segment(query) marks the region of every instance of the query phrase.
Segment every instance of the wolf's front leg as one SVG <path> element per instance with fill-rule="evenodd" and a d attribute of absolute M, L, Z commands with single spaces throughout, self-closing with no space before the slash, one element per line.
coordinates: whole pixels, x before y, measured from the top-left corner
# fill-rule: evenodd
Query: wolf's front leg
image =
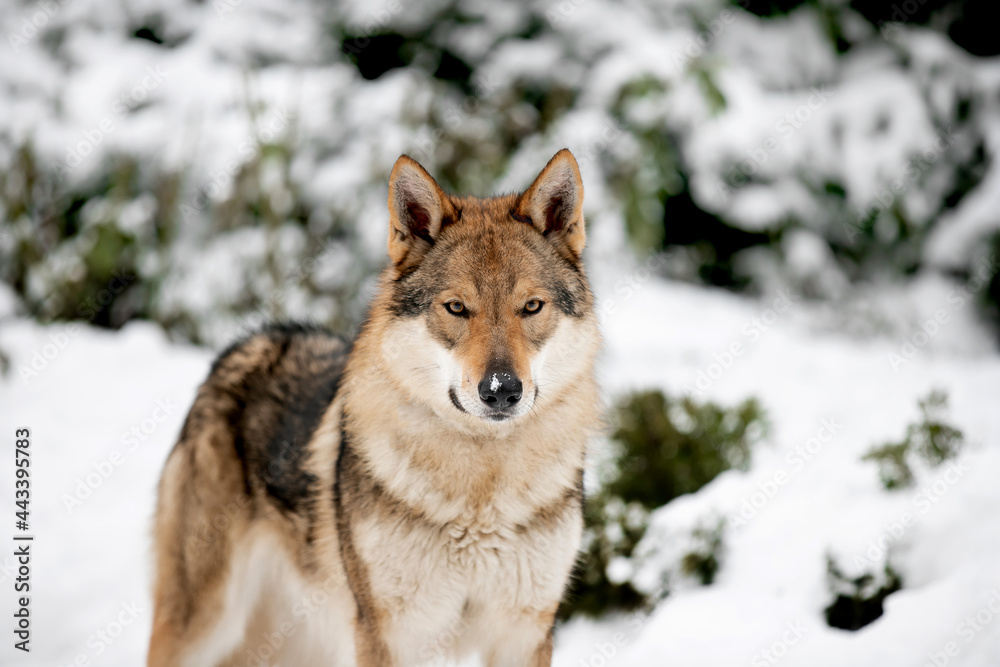
<path fill-rule="evenodd" d="M 395 667 L 397 663 L 392 657 L 383 637 L 377 619 L 370 612 L 366 614 L 359 609 L 359 617 L 356 622 L 355 637 L 357 660 L 357 667 Z"/>
<path fill-rule="evenodd" d="M 502 631 L 493 636 L 489 649 L 485 654 L 487 667 L 550 667 L 553 648 L 552 631 L 555 613 L 554 609 L 550 611 L 525 610 L 517 612 L 502 625 Z"/>

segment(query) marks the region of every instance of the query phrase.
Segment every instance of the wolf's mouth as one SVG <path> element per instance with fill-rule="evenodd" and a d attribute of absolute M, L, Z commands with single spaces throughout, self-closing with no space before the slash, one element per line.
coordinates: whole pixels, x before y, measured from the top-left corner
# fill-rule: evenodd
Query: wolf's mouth
<path fill-rule="evenodd" d="M 449 397 L 454 406 L 460 411 L 464 413 L 468 413 L 459 401 L 457 393 L 454 387 L 449 387 Z"/>
<path fill-rule="evenodd" d="M 485 413 L 473 412 L 465 408 L 460 399 L 458 391 L 455 387 L 450 387 L 448 391 L 449 399 L 456 409 L 463 413 L 478 417 L 486 421 L 499 423 L 517 418 L 522 414 L 521 410 L 509 408 L 503 409 L 487 408 Z M 532 398 L 532 403 L 537 400 L 538 388 L 536 385 Z"/>

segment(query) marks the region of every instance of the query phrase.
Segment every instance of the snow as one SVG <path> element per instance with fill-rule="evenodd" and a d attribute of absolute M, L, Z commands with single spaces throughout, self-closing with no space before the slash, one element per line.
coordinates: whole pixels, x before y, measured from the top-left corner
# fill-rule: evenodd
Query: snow
<path fill-rule="evenodd" d="M 655 513 L 647 540 L 662 542 L 654 547 L 669 554 L 669 541 L 697 526 L 739 514 L 741 506 L 763 490 L 774 494 L 743 524 L 727 532 L 723 569 L 712 587 L 683 590 L 664 601 L 638 634 L 619 650 L 618 665 L 686 665 L 752 664 L 758 652 L 782 640 L 787 623 L 802 623 L 807 630 L 781 660 L 786 665 L 834 665 L 925 664 L 927 653 L 941 652 L 949 641 L 957 641 L 962 653 L 949 664 L 994 666 L 1000 658 L 1000 617 L 967 642 L 957 629 L 967 615 L 978 613 L 1000 589 L 1000 517 L 1000 491 L 992 481 L 1000 464 L 1000 417 L 993 408 L 999 398 L 1000 356 L 969 353 L 980 334 L 973 323 L 948 322 L 971 342 L 966 351 L 947 351 L 942 338 L 934 337 L 913 359 L 894 370 L 887 356 L 901 348 L 896 334 L 857 342 L 841 334 L 811 330 L 818 315 L 810 304 L 798 301 L 767 330 L 745 326 L 776 306 L 772 299 L 755 305 L 727 295 L 649 282 L 605 322 L 609 348 L 604 367 L 613 392 L 652 385 L 680 394 L 695 386 L 692 395 L 731 404 L 748 396 L 759 396 L 772 422 L 773 446 L 759 449 L 749 473 L 727 472 L 694 496 L 682 497 Z M 897 494 L 882 490 L 872 465 L 858 461 L 870 446 L 902 436 L 906 424 L 916 420 L 916 401 L 936 386 L 950 394 L 952 422 L 961 426 L 971 446 L 958 461 L 960 477 L 941 483 L 948 467 L 923 473 L 914 490 Z M 903 575 L 904 590 L 888 598 L 885 617 L 855 634 L 826 627 L 821 610 L 833 600 L 824 584 L 825 553 L 832 552 L 849 572 L 860 557 L 880 567 L 886 554 L 870 549 L 885 534 L 893 567 Z M 566 646 L 557 664 L 576 666 L 599 641 L 611 641 L 613 625 L 606 632 L 592 631 L 588 642 Z M 916 288 L 909 295 L 923 318 L 941 304 Z M 714 364 L 726 365 L 730 366 L 702 392 L 696 377 Z M 742 341 L 747 352 L 728 361 L 723 356 L 731 341 Z M 917 517 L 914 525 L 893 537 L 906 511 Z M 812 438 L 819 450 L 806 461 L 800 451 Z M 668 313 L 661 326 L 649 325 L 651 312 Z M 644 565 L 660 571 L 668 564 L 652 562 Z"/>
<path fill-rule="evenodd" d="M 11 358 L 11 369 L 0 385 L 0 423 L 8 439 L 21 426 L 32 430 L 32 464 L 31 533 L 36 536 L 33 544 L 31 608 L 35 632 L 30 656 L 23 656 L 6 642 L 0 653 L 0 663 L 7 665 L 71 665 L 82 654 L 97 665 L 141 665 L 151 625 L 150 590 L 150 520 L 158 474 L 211 359 L 206 351 L 170 345 L 156 326 L 136 322 L 117 334 L 76 325 L 43 328 L 23 320 L 6 321 L 0 334 L 0 349 Z M 6 546 L 1 560 L 3 585 L 2 608 L 6 619 L 13 613 L 12 556 Z M 137 605 L 138 613 L 109 646 L 96 634 L 117 620 L 123 605 Z M 0 505 L 6 518 L 14 516 L 9 480 L 13 479 L 12 456 L 4 456 L 1 464 L 4 492 Z M 37 352 L 38 375 L 24 382 L 19 375 L 20 366 L 30 367 Z M 84 497 L 68 509 L 66 497 Z"/>
<path fill-rule="evenodd" d="M 753 300 L 601 265 L 592 272 L 602 309 L 607 344 L 599 372 L 609 399 L 629 390 L 654 387 L 728 404 L 757 396 L 768 413 L 772 435 L 755 452 L 749 472 L 727 472 L 696 494 L 684 496 L 655 512 L 633 574 L 638 585 L 653 589 L 660 575 L 674 566 L 678 548 L 692 528 L 739 513 L 745 503 L 772 494 L 742 525 L 727 526 L 722 568 L 713 586 L 681 585 L 650 615 L 573 621 L 557 631 L 556 666 L 597 665 L 611 651 L 610 665 L 694 665 L 767 664 L 761 651 L 780 653 L 783 666 L 924 664 L 954 641 L 959 653 L 948 665 L 994 667 L 1000 660 L 1000 619 L 988 606 L 1000 590 L 1000 487 L 994 482 L 1000 466 L 1000 355 L 983 342 L 982 327 L 943 297 L 954 286 L 919 280 L 911 287 L 879 290 L 897 314 L 876 327 L 839 330 L 829 323 L 849 320 L 787 291 Z M 0 383 L 0 433 L 28 425 L 33 434 L 33 533 L 37 535 L 33 575 L 34 651 L 27 659 L 2 648 L 0 664 L 70 665 L 79 654 L 108 667 L 140 665 L 150 628 L 150 521 L 159 471 L 212 357 L 208 351 L 169 343 L 154 325 L 133 322 L 117 334 L 78 325 L 41 327 L 7 312 L 0 334 L 0 347 L 12 364 Z M 899 436 L 916 417 L 916 401 L 934 387 L 949 392 L 951 421 L 964 431 L 969 444 L 944 482 L 949 467 L 920 471 L 915 489 L 891 493 L 881 489 L 874 466 L 858 459 L 871 446 Z M 831 552 L 850 575 L 864 563 L 882 564 L 886 555 L 903 578 L 903 590 L 888 598 L 884 617 L 855 634 L 826 627 L 821 611 L 832 599 L 825 583 L 825 555 Z M 889 359 L 921 323 L 942 308 L 953 308 L 950 319 L 911 358 L 894 369 Z M 125 606 L 135 605 L 135 620 L 108 646 L 97 633 L 113 626 Z M 0 613 L 11 614 L 12 595 L 0 596 Z M 12 478 L 10 457 L 2 458 L 0 478 Z M 4 493 L 0 513 L 10 517 L 13 499 Z M 728 360 L 731 343 L 742 342 L 746 351 Z M 25 381 L 19 374 L 34 361 L 40 369 Z M 631 291 L 613 289 L 623 278 L 630 278 Z M 12 560 L 0 559 L 6 584 Z M 68 509 L 67 497 L 90 495 Z M 916 519 L 899 532 L 904 512 Z M 700 373 L 718 377 L 698 384 Z M 720 375 L 712 365 L 729 365 Z"/>

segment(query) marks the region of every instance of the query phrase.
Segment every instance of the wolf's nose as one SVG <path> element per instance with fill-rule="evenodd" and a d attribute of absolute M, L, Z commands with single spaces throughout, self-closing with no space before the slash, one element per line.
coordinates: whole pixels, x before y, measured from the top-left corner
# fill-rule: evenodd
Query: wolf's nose
<path fill-rule="evenodd" d="M 522 382 L 510 372 L 492 371 L 487 373 L 479 384 L 479 393 L 481 400 L 493 409 L 502 410 L 513 406 L 519 401 L 522 395 Z"/>

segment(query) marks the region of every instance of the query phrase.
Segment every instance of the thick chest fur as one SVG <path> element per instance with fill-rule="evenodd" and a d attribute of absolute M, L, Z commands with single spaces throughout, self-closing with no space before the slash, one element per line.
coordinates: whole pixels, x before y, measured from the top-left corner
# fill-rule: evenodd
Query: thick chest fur
<path fill-rule="evenodd" d="M 478 604 L 501 604 L 512 609 L 544 609 L 561 596 L 566 575 L 572 566 L 580 537 L 581 523 L 579 502 L 568 498 L 556 515 L 528 525 L 515 524 L 500 517 L 463 516 L 441 525 L 421 518 L 398 516 L 388 519 L 384 516 L 357 517 L 351 537 L 358 555 L 369 565 L 369 581 L 374 594 L 396 610 L 412 605 L 431 607 L 440 604 L 457 610 Z"/>
<path fill-rule="evenodd" d="M 503 528 L 480 529 L 455 526 L 378 525 L 373 522 L 363 522 L 358 525 L 355 537 L 358 553 L 369 566 L 371 591 L 391 612 L 405 614 L 409 608 L 419 617 L 448 619 L 485 605 L 500 606 L 509 609 L 544 609 L 561 596 L 564 578 L 572 564 L 579 537 L 570 519 L 559 530 L 519 532 Z"/>
<path fill-rule="evenodd" d="M 447 642 L 450 655 L 462 653 L 462 645 L 477 646 L 495 630 L 498 617 L 539 616 L 554 613 L 574 564 L 582 530 L 582 496 L 580 473 L 582 458 L 569 452 L 532 467 L 513 454 L 507 457 L 514 465 L 495 465 L 468 452 L 454 457 L 466 470 L 421 466 L 418 455 L 397 443 L 386 446 L 392 455 L 372 444 L 363 455 L 345 436 L 338 468 L 338 527 L 346 569 L 362 615 L 366 607 L 379 616 L 399 645 L 418 657 L 432 657 Z"/>

